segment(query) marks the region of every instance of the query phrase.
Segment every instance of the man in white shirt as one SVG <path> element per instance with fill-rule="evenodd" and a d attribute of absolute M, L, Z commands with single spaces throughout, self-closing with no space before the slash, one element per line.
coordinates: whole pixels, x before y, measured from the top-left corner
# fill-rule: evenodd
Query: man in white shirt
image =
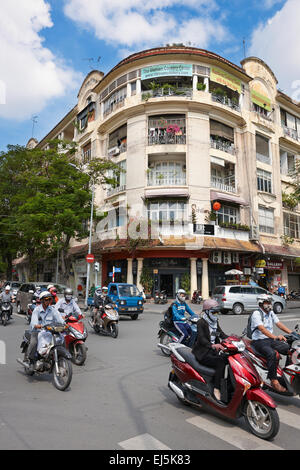
<path fill-rule="evenodd" d="M 287 390 L 281 386 L 277 378 L 277 366 L 276 351 L 284 355 L 288 354 L 289 347 L 284 336 L 280 335 L 276 336 L 273 332 L 274 325 L 286 333 L 290 334 L 292 331 L 285 326 L 278 318 L 272 309 L 272 297 L 265 294 L 257 298 L 258 301 L 259 309 L 254 311 L 251 318 L 252 344 L 259 353 L 267 359 L 268 377 L 271 381 L 273 388 L 277 391 L 282 393 Z"/>

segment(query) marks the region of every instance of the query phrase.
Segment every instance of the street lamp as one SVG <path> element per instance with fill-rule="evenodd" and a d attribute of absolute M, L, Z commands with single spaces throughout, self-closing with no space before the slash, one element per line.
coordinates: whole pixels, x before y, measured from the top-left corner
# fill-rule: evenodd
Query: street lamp
<path fill-rule="evenodd" d="M 90 222 L 89 235 L 88 254 L 91 254 L 92 242 L 92 236 L 93 216 L 94 201 L 95 187 L 93 182 L 92 187 L 92 200 L 91 207 Z M 90 278 L 90 263 L 87 263 L 87 273 L 86 288 L 85 305 L 87 308 L 88 304 L 89 282 Z M 80 171 L 82 170 L 75 165 L 76 164 L 70 163 L 68 164 L 76 169 L 76 170 Z"/>

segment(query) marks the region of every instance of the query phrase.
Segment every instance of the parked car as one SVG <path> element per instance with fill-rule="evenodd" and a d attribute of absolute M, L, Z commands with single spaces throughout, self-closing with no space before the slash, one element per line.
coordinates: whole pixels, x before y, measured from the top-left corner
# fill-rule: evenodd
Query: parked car
<path fill-rule="evenodd" d="M 47 290 L 47 286 L 51 283 L 49 282 L 34 282 L 30 283 L 26 283 L 22 284 L 17 293 L 16 299 L 17 313 L 26 313 L 28 305 L 32 300 L 32 296 L 38 286 L 42 288 L 40 289 L 43 291 Z M 57 290 L 57 295 L 60 299 L 63 295 L 64 290 L 67 286 L 59 284 L 54 284 Z"/>
<path fill-rule="evenodd" d="M 112 303 L 116 304 L 118 311 L 119 315 L 131 315 L 132 320 L 136 320 L 139 314 L 143 312 L 144 308 L 143 307 L 144 302 L 143 297 L 141 293 L 134 284 L 120 283 L 110 283 L 108 286 L 108 296 Z"/>
<path fill-rule="evenodd" d="M 286 306 L 286 302 L 284 298 L 274 294 L 272 294 L 265 289 L 258 287 L 243 285 L 226 286 L 218 286 L 213 290 L 212 297 L 217 300 L 221 308 L 222 313 L 226 313 L 232 310 L 233 313 L 237 315 L 241 314 L 245 311 L 250 311 L 254 309 L 258 306 L 257 301 L 257 297 L 262 294 L 267 294 L 272 296 L 273 300 L 273 308 L 275 313 L 278 314 L 282 313 Z"/>

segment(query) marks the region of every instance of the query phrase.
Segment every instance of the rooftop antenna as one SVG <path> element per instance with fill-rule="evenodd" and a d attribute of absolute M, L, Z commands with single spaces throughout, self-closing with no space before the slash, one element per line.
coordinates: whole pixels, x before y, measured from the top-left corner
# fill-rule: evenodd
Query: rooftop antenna
<path fill-rule="evenodd" d="M 244 54 L 244 58 L 246 58 L 246 42 L 244 37 L 243 40 L 243 46 Z"/>
<path fill-rule="evenodd" d="M 34 138 L 34 130 L 35 124 L 36 124 L 38 120 L 38 116 L 33 116 L 31 119 L 33 124 L 32 125 L 32 138 Z"/>

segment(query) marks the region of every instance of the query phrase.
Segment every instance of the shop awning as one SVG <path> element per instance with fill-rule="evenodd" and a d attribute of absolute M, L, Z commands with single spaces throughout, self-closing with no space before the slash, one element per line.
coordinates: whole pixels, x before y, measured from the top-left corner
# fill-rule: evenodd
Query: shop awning
<path fill-rule="evenodd" d="M 273 245 L 263 244 L 264 250 L 265 248 L 265 253 L 280 256 L 287 257 L 291 257 L 295 258 L 296 257 L 300 257 L 300 249 L 290 246 L 283 246 Z"/>
<path fill-rule="evenodd" d="M 229 239 L 213 237 L 204 237 L 203 249 L 218 250 L 226 250 L 242 252 L 254 252 L 261 253 L 262 251 L 261 247 L 257 244 L 253 242 L 234 239 Z"/>
<path fill-rule="evenodd" d="M 240 205 L 244 205 L 244 206 L 248 205 L 248 202 L 243 199 L 243 198 L 233 195 L 219 192 L 210 190 L 212 191 L 210 193 L 211 199 L 212 201 L 217 200 L 219 200 L 234 203 Z"/>
<path fill-rule="evenodd" d="M 189 197 L 189 193 L 188 188 L 179 188 L 175 187 L 169 188 L 163 188 L 159 187 L 156 189 L 146 189 L 145 192 L 145 198 L 155 198 L 163 196 L 174 197 L 183 197 L 187 198 Z"/>

